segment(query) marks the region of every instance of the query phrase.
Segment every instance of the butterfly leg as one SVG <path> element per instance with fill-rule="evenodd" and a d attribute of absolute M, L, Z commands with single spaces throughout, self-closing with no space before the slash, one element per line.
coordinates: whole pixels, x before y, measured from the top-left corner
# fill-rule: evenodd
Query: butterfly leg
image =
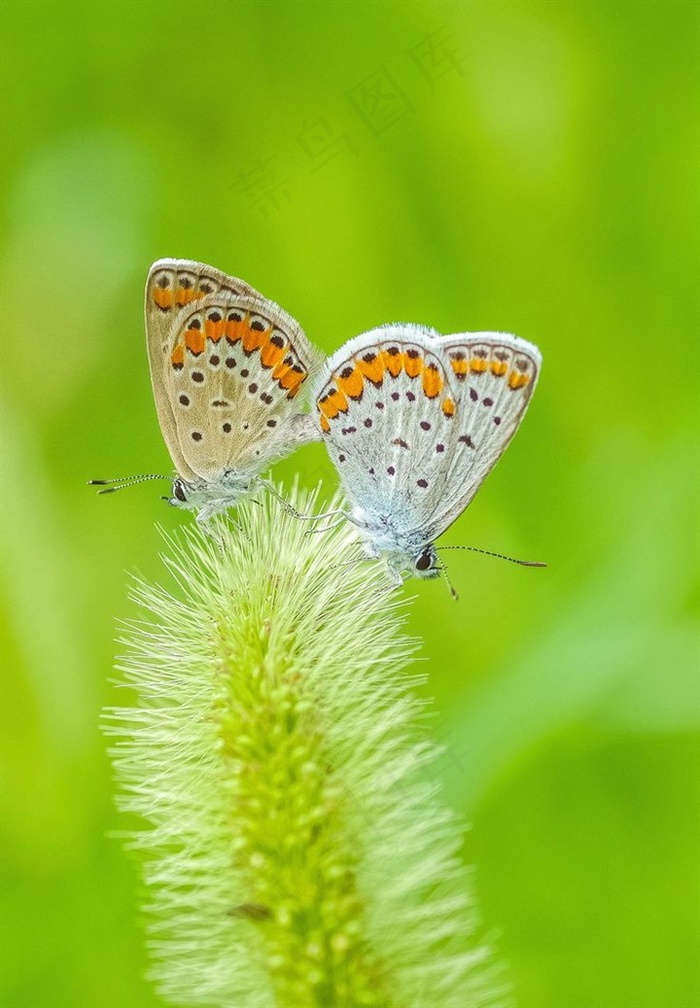
<path fill-rule="evenodd" d="M 397 588 L 403 585 L 405 578 L 401 570 L 388 561 L 386 564 L 386 569 L 392 581 Z"/>
<path fill-rule="evenodd" d="M 356 566 L 361 563 L 367 558 L 362 555 L 358 555 L 355 559 L 337 564 L 334 564 L 329 567 L 329 570 L 335 570 L 343 568 L 352 567 Z"/>
<path fill-rule="evenodd" d="M 210 519 L 222 510 L 221 508 L 217 507 L 215 502 L 210 502 L 200 509 L 196 516 L 196 522 L 203 530 L 209 534 L 211 526 L 208 525 Z"/>
<path fill-rule="evenodd" d="M 338 520 L 320 528 L 315 528 L 311 529 L 306 533 L 307 535 L 326 532 L 331 530 L 339 526 L 349 519 L 349 517 L 347 513 L 341 510 L 337 511 L 332 511 L 324 514 L 313 516 L 301 516 L 310 518 L 323 519 L 339 515 Z"/>
<path fill-rule="evenodd" d="M 211 515 L 207 513 L 202 509 L 196 516 L 195 520 L 197 528 L 201 530 L 207 538 L 213 541 L 218 547 L 223 558 L 225 554 L 225 546 L 223 533 L 216 522 L 211 521 Z"/>
<path fill-rule="evenodd" d="M 336 509 L 318 514 L 306 515 L 298 515 L 299 518 L 303 520 L 315 521 L 322 520 L 339 515 L 343 515 L 346 519 L 350 517 L 343 509 Z"/>
<path fill-rule="evenodd" d="M 259 478 L 259 484 L 265 488 L 274 498 L 282 504 L 287 513 L 298 519 L 310 519 L 317 516 L 310 516 L 304 515 L 299 512 L 281 495 L 270 481 Z"/>
<path fill-rule="evenodd" d="M 216 502 L 212 502 L 200 510 L 196 516 L 196 522 L 198 526 L 207 536 L 220 544 L 223 550 L 224 538 L 217 526 L 217 523 L 212 520 L 215 516 L 222 513 L 224 509 L 216 506 Z M 231 515 L 227 514 L 227 521 L 232 524 L 239 534 L 247 537 L 242 525 Z"/>
<path fill-rule="evenodd" d="M 319 514 L 315 514 L 305 515 L 293 508 L 286 499 L 279 494 L 273 484 L 266 480 L 260 480 L 261 485 L 274 497 L 280 502 L 287 512 L 299 520 L 313 521 L 317 521 L 338 515 L 348 516 L 345 512 L 339 509 Z M 315 532 L 320 530 L 311 530 Z"/>

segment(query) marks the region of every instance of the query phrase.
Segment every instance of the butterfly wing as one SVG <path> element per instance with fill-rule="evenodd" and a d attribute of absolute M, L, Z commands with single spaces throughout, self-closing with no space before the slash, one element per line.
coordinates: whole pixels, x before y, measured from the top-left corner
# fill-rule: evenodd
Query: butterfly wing
<path fill-rule="evenodd" d="M 466 507 L 516 431 L 535 385 L 540 359 L 538 349 L 515 337 L 497 334 L 459 334 L 445 338 L 425 327 L 404 324 L 380 327 L 350 341 L 329 359 L 315 396 L 318 419 L 328 451 L 337 468 L 349 499 L 366 511 L 391 517 L 395 530 L 410 537 L 417 532 L 426 543 L 437 537 Z"/>
<path fill-rule="evenodd" d="M 147 343 L 151 379 L 159 422 L 163 436 L 178 473 L 187 480 L 195 479 L 195 475 L 183 457 L 177 436 L 175 415 L 164 378 L 163 363 L 167 356 L 175 321 L 182 310 L 202 300 L 210 294 L 222 291 L 262 296 L 242 280 L 228 275 L 206 264 L 184 259 L 164 258 L 153 263 L 148 274 L 145 293 L 145 316 Z"/>
<path fill-rule="evenodd" d="M 441 486 L 446 465 L 446 453 L 454 416 L 455 402 L 443 361 L 435 351 L 437 333 L 424 327 L 405 324 L 380 327 L 350 341 L 330 358 L 316 395 L 316 408 L 327 449 L 339 473 L 349 499 L 366 511 L 393 516 L 394 527 L 405 532 L 423 526 L 434 505 L 436 490 Z"/>
<path fill-rule="evenodd" d="M 467 507 L 517 431 L 534 391 L 541 366 L 541 353 L 535 345 L 509 334 L 485 332 L 440 337 L 437 349 L 454 392 L 455 412 L 450 441 L 446 449 L 442 492 L 425 530 L 426 539 L 432 541 L 444 532 Z"/>
<path fill-rule="evenodd" d="M 316 364 L 316 354 L 296 321 L 271 302 L 261 297 L 222 289 L 177 314 L 171 333 L 168 352 L 161 365 L 161 391 L 172 412 L 175 441 L 174 461 L 199 479 L 213 483 L 229 470 L 253 475 L 303 440 L 310 440 L 317 435 L 299 409 L 299 393 Z"/>
<path fill-rule="evenodd" d="M 261 434 L 262 413 L 273 404 L 261 399 L 259 409 L 243 397 L 240 377 L 233 379 L 226 367 L 209 361 L 218 355 L 211 349 L 221 343 L 218 326 L 204 315 L 194 315 L 202 305 L 214 310 L 225 311 L 235 310 L 239 296 L 242 319 L 258 312 L 277 331 L 264 359 L 274 362 L 279 337 L 284 341 L 282 359 L 291 358 L 290 370 L 301 365 L 304 374 L 302 382 L 310 370 L 318 366 L 318 355 L 294 319 L 244 281 L 202 263 L 187 260 L 161 259 L 152 264 L 146 283 L 145 310 L 148 353 L 153 390 L 161 430 L 178 473 L 189 482 L 232 467 L 237 457 L 243 462 L 259 460 L 264 464 L 266 448 L 274 449 L 273 455 L 285 452 L 284 440 L 311 440 L 318 435 L 310 429 L 308 417 L 297 416 L 297 409 L 275 407 L 265 419 L 276 421 Z M 269 370 L 259 357 L 247 370 L 262 366 L 260 395 L 276 396 L 282 374 L 278 367 L 273 389 L 266 385 Z M 203 327 L 204 341 L 201 351 L 193 332 L 186 338 L 190 320 Z M 224 413 L 242 402 L 250 417 L 233 419 Z M 200 387 L 192 378 L 193 364 L 198 361 L 203 378 Z M 224 347 L 231 350 L 227 357 L 238 362 L 239 353 L 226 337 Z M 231 407 L 209 408 L 212 401 L 229 402 Z M 231 424 L 233 437 L 224 438 L 224 424 Z M 262 445 L 254 446 L 248 434 L 255 434 Z M 182 357 L 182 368 L 173 364 L 173 356 Z M 201 442 L 192 439 L 193 433 L 202 433 Z M 256 341 L 249 335 L 247 347 Z M 294 399 L 302 383 L 294 387 Z M 181 396 L 190 401 L 185 408 Z M 253 354 L 253 349 L 245 350 L 244 355 Z M 293 380 L 285 372 L 287 384 Z"/>

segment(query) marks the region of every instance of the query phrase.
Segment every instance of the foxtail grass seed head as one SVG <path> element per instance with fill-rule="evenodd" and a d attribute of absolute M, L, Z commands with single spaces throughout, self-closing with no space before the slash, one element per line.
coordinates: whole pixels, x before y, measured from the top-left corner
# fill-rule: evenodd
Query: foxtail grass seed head
<path fill-rule="evenodd" d="M 485 948 L 474 942 L 476 920 L 469 875 L 457 859 L 462 827 L 438 799 L 435 762 L 440 752 L 425 733 L 426 710 L 411 691 L 417 680 L 403 671 L 416 646 L 402 632 L 404 603 L 381 563 L 364 561 L 353 528 L 347 524 L 317 535 L 268 493 L 238 508 L 235 521 L 219 517 L 208 535 L 194 524 L 166 538 L 164 561 L 174 583 L 168 588 L 136 580 L 133 594 L 144 615 L 124 632 L 123 681 L 136 691 L 136 703 L 106 712 L 122 811 L 137 815 L 144 824 L 129 843 L 143 854 L 153 978 L 162 996 L 174 1004 L 239 1008 L 466 1008 L 507 1003 Z M 293 493 L 289 503 L 305 515 L 317 508 L 317 494 Z"/>

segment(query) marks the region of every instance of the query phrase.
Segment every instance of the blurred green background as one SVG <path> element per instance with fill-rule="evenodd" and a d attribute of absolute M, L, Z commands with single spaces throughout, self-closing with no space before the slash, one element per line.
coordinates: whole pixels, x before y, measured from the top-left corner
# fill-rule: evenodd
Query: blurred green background
<path fill-rule="evenodd" d="M 198 258 L 246 279 L 291 312 L 324 351 L 385 320 L 415 320 L 445 331 L 502 329 L 535 341 L 545 354 L 542 379 L 524 426 L 495 473 L 445 539 L 550 562 L 547 571 L 522 569 L 474 554 L 450 554 L 450 574 L 462 597 L 454 605 L 443 583 L 412 584 L 409 629 L 424 640 L 425 695 L 436 698 L 435 733 L 447 746 L 440 768 L 449 800 L 472 824 L 463 853 L 475 865 L 482 919 L 507 959 L 520 1008 L 692 1008 L 698 1004 L 697 653 L 695 644 L 697 345 L 697 4 L 639 2 L 139 3 L 78 1 L 4 3 L 3 354 L 4 600 L 3 1003 L 11 1008 L 150 1008 L 161 1003 L 144 980 L 138 867 L 109 835 L 124 825 L 113 809 L 109 764 L 97 725 L 102 705 L 114 701 L 115 621 L 131 616 L 126 570 L 159 577 L 157 521 L 169 529 L 192 519 L 164 506 L 155 483 L 100 500 L 84 484 L 91 477 L 169 470 L 151 396 L 143 335 L 142 290 L 148 265 L 160 255 Z M 335 481 L 323 449 L 313 445 L 276 467 L 279 477 Z"/>

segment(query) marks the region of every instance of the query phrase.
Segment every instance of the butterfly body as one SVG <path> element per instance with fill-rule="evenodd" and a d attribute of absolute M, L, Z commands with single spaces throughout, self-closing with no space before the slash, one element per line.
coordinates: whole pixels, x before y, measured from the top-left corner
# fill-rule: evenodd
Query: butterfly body
<path fill-rule="evenodd" d="M 427 541 L 419 529 L 409 528 L 396 515 L 373 508 L 365 508 L 354 506 L 347 517 L 358 528 L 365 554 L 370 559 L 386 558 L 390 569 L 398 575 L 408 572 L 422 578 L 433 578 L 438 576 L 437 559 L 433 544 Z"/>
<path fill-rule="evenodd" d="M 434 542 L 466 508 L 518 428 L 534 389 L 541 360 L 538 348 L 512 335 L 496 333 L 464 333 L 444 336 L 426 327 L 407 323 L 381 326 L 349 341 L 328 360 L 314 391 L 316 416 L 326 447 L 339 473 L 350 504 L 349 518 L 358 528 L 367 556 L 383 556 L 397 577 L 409 573 L 422 578 L 434 578 L 439 574 Z"/>
<path fill-rule="evenodd" d="M 190 509 L 197 511 L 199 521 L 205 521 L 215 514 L 234 506 L 253 492 L 255 488 L 255 479 L 233 471 L 227 472 L 223 471 L 210 481 L 187 481 L 178 476 L 173 482 L 172 495 L 167 502 L 172 506 Z"/>
<path fill-rule="evenodd" d="M 177 472 L 169 502 L 174 506 L 195 509 L 200 522 L 235 505 L 258 486 L 260 473 L 278 458 L 319 435 L 309 417 L 298 406 L 303 384 L 318 365 L 318 355 L 295 320 L 278 306 L 243 281 L 191 260 L 161 259 L 150 268 L 146 286 L 146 330 L 151 377 L 160 426 Z"/>

